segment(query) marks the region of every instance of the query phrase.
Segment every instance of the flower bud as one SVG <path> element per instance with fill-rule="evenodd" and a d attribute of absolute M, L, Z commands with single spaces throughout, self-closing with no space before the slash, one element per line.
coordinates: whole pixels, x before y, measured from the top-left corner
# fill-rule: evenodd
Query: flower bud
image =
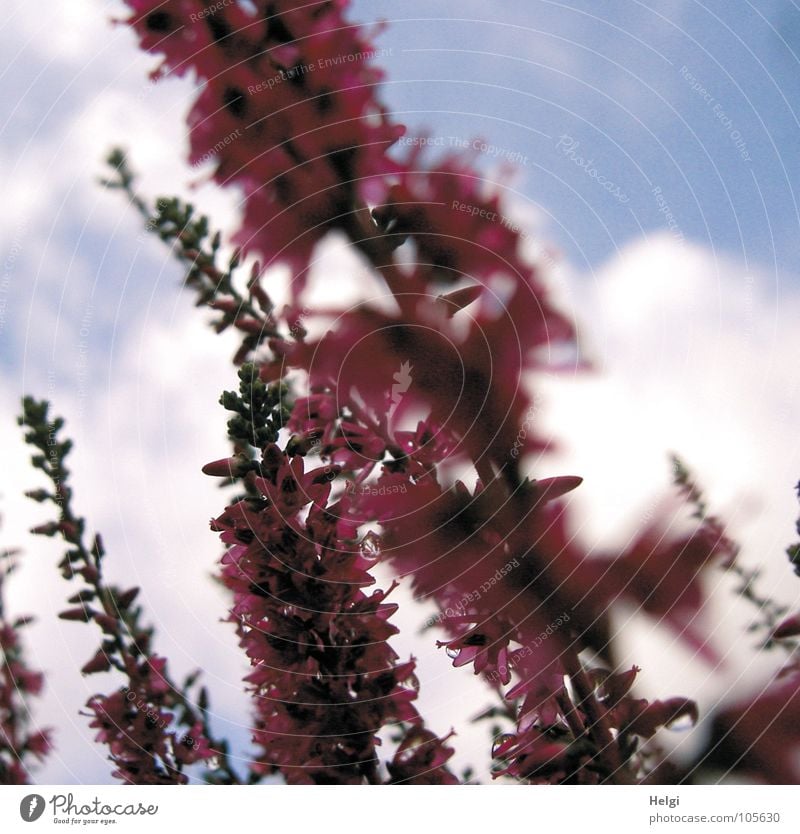
<path fill-rule="evenodd" d="M 60 529 L 59 522 L 51 521 L 34 527 L 29 531 L 35 535 L 41 535 L 51 537 L 58 533 Z"/>
<path fill-rule="evenodd" d="M 800 635 L 800 611 L 786 619 L 777 626 L 773 632 L 772 637 L 778 639 L 793 637 Z"/>
<path fill-rule="evenodd" d="M 94 613 L 92 609 L 88 607 L 80 607 L 69 609 L 59 613 L 58 617 L 63 620 L 87 622 L 91 619 Z"/>
<path fill-rule="evenodd" d="M 639 667 L 634 665 L 631 669 L 625 672 L 609 675 L 605 680 L 603 684 L 603 690 L 605 695 L 604 702 L 607 706 L 612 707 L 621 701 L 629 692 L 640 669 Z"/>
<path fill-rule="evenodd" d="M 235 477 L 235 471 L 240 463 L 236 457 L 229 457 L 214 461 L 203 466 L 202 470 L 203 474 L 215 477 L 220 477 L 231 478 Z"/>
<path fill-rule="evenodd" d="M 111 668 L 111 664 L 109 658 L 103 650 L 99 650 L 92 659 L 85 664 L 81 669 L 82 673 L 87 675 L 107 671 Z"/>
<path fill-rule="evenodd" d="M 117 602 L 120 608 L 124 610 L 129 608 L 138 595 L 140 590 L 137 586 L 121 593 L 117 597 Z"/>

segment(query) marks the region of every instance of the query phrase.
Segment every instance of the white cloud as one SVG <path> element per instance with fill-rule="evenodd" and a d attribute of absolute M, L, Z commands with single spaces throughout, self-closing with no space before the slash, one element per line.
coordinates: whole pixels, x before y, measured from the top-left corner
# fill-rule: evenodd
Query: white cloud
<path fill-rule="evenodd" d="M 572 496 L 572 506 L 581 523 L 580 535 L 591 544 L 622 545 L 644 525 L 670 487 L 669 452 L 677 452 L 694 472 L 714 510 L 741 544 L 743 562 L 764 569 L 760 590 L 796 608 L 800 605 L 800 583 L 794 578 L 783 550 L 793 539 L 798 507 L 793 488 L 800 476 L 800 456 L 796 428 L 800 419 L 800 401 L 794 359 L 800 350 L 800 337 L 795 326 L 800 310 L 800 292 L 784 292 L 778 301 L 770 289 L 776 277 L 744 270 L 740 264 L 699 247 L 682 245 L 666 235 L 633 243 L 595 273 L 572 281 L 569 298 L 588 352 L 600 372 L 543 380 L 544 420 L 553 438 L 563 444 L 562 451 L 538 466 L 539 474 L 579 474 L 586 480 Z M 660 696 L 682 694 L 699 698 L 703 707 L 746 690 L 781 658 L 752 653 L 754 638 L 743 630 L 758 612 L 734 597 L 729 578 L 718 572 L 709 577 L 713 600 L 708 616 L 726 665 L 712 669 L 678 651 L 670 634 L 646 622 L 625 641 L 625 662 L 643 665 L 644 695 Z M 795 285 L 790 276 L 780 276 L 780 287 Z"/>
<path fill-rule="evenodd" d="M 71 457 L 76 509 L 86 515 L 90 529 L 102 531 L 108 552 L 107 574 L 124 587 L 141 585 L 147 620 L 157 626 L 156 648 L 169 658 L 176 679 L 195 667 L 207 670 L 206 679 L 216 695 L 212 706 L 230 721 L 247 722 L 247 705 L 239 684 L 246 664 L 237 650 L 232 628 L 219 625 L 226 612 L 226 598 L 210 578 L 220 551 L 216 536 L 208 529 L 208 520 L 223 509 L 226 497 L 199 471 L 204 462 L 225 452 L 225 412 L 216 403 L 222 389 L 235 385 L 231 341 L 206 332 L 202 318 L 181 301 L 178 320 L 149 321 L 141 339 L 127 339 L 118 361 L 106 370 L 114 381 L 104 388 L 102 378 L 93 380 L 86 403 L 80 401 L 75 390 L 66 385 L 52 392 L 53 412 L 67 416 L 67 432 L 77 443 Z M 120 683 L 103 677 L 82 679 L 77 671 L 91 655 L 100 638 L 89 627 L 58 621 L 54 614 L 66 607 L 65 598 L 73 592 L 54 568 L 62 550 L 58 544 L 26 535 L 27 528 L 49 516 L 45 510 L 21 499 L 21 490 L 40 485 L 40 478 L 28 465 L 28 452 L 14 437 L 13 427 L 4 427 L 4 465 L 0 483 L 5 518 L 3 542 L 22 545 L 26 554 L 14 588 L 14 611 L 36 611 L 40 622 L 29 630 L 30 663 L 48 671 L 48 689 L 36 715 L 57 727 L 58 752 L 40 774 L 47 782 L 95 782 L 106 778 L 105 750 L 91 742 L 86 720 L 76 715 L 94 691 L 111 691 Z M 12 384 L 4 386 L 3 411 L 7 416 L 18 411 Z"/>
<path fill-rule="evenodd" d="M 800 308 L 800 293 L 788 292 L 777 302 L 770 289 L 769 275 L 748 273 L 732 260 L 715 256 L 701 247 L 680 244 L 665 235 L 629 244 L 615 260 L 573 283 L 569 299 L 589 358 L 599 372 L 544 380 L 547 423 L 556 438 L 565 438 L 571 450 L 563 460 L 580 467 L 587 481 L 582 490 L 593 498 L 595 533 L 614 530 L 633 500 L 646 505 L 648 495 L 668 480 L 667 452 L 676 451 L 698 475 L 715 507 L 734 513 L 733 524 L 746 527 L 770 513 L 783 514 L 783 526 L 775 525 L 761 543 L 778 544 L 791 534 L 795 505 L 792 488 L 800 475 L 800 452 L 793 427 L 800 412 L 800 396 L 791 359 L 800 347 L 800 337 L 794 324 Z M 781 286 L 792 286 L 791 277 L 781 276 Z"/>

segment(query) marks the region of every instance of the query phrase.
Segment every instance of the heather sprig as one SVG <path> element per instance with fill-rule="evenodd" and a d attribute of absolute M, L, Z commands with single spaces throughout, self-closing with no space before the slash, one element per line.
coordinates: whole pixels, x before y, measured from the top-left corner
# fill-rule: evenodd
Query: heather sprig
<path fill-rule="evenodd" d="M 260 450 L 277 441 L 279 433 L 289 419 L 291 409 L 287 402 L 288 386 L 281 382 L 268 385 L 260 379 L 257 367 L 251 363 L 246 363 L 238 370 L 239 382 L 239 391 L 226 391 L 221 395 L 220 402 L 226 410 L 234 413 L 227 423 L 228 435 L 232 442 L 239 444 L 245 444 Z"/>
<path fill-rule="evenodd" d="M 252 357 L 264 341 L 279 335 L 272 302 L 259 284 L 260 268 L 258 262 L 252 263 L 247 280 L 241 280 L 242 254 L 239 247 L 226 259 L 222 256 L 222 232 L 211 232 L 209 220 L 205 215 L 197 214 L 194 206 L 174 196 L 158 198 L 151 207 L 136 190 L 134 173 L 123 150 L 116 147 L 106 160 L 111 169 L 110 175 L 100 181 L 106 188 L 122 190 L 144 221 L 144 230 L 171 246 L 175 257 L 185 270 L 184 284 L 195 292 L 196 306 L 214 310 L 218 315 L 210 322 L 216 333 L 220 333 L 232 326 L 240 332 L 242 341 L 233 362 L 239 364 Z"/>
<path fill-rule="evenodd" d="M 534 724 L 538 705 L 559 695 L 565 675 L 572 681 L 563 718 L 578 733 L 578 710 L 582 710 L 581 744 L 590 746 L 590 778 L 617 781 L 634 779 L 616 728 L 588 684 L 578 654 L 585 648 L 609 656 L 608 608 L 620 598 L 633 599 L 654 615 L 698 609 L 702 598 L 694 575 L 719 554 L 708 527 L 688 539 L 644 538 L 624 554 L 591 565 L 568 537 L 559 498 L 580 483 L 573 477 L 531 483 L 521 471 L 526 456 L 547 448 L 530 420 L 531 400 L 521 381 L 545 366 L 541 358 L 554 343 L 576 351 L 574 327 L 554 308 L 539 272 L 522 255 L 522 238 L 467 157 L 452 156 L 432 163 L 417 154 L 391 160 L 386 151 L 400 132 L 375 98 L 375 71 L 362 59 L 330 64 L 329 71 L 285 78 L 279 73 L 330 53 L 355 56 L 366 40 L 362 31 L 343 23 L 343 4 L 320 3 L 299 11 L 281 3 L 219 9 L 199 20 L 190 20 L 190 3 L 157 10 L 147 0 L 131 0 L 132 24 L 144 48 L 165 56 L 160 72 L 193 73 L 203 82 L 189 121 L 193 160 L 213 155 L 218 183 L 243 185 L 246 197 L 240 241 L 270 264 L 287 263 L 293 271 L 291 289 L 295 301 L 302 293 L 313 248 L 331 229 L 344 233 L 387 286 L 396 305 L 364 303 L 336 313 L 335 324 L 322 337 L 270 338 L 270 355 L 256 359 L 262 380 L 308 378 L 308 390 L 295 401 L 287 427 L 295 434 L 285 450 L 267 444 L 258 460 L 243 451 L 208 466 L 206 472 L 248 482 L 249 502 L 234 504 L 214 524 L 229 545 L 225 578 L 247 618 L 257 612 L 272 640 L 262 644 L 250 619 L 239 620 L 241 642 L 263 676 L 267 654 L 277 663 L 275 629 L 291 629 L 296 615 L 283 599 L 286 565 L 326 572 L 341 561 L 307 524 L 323 511 L 326 541 L 347 554 L 352 546 L 339 528 L 380 525 L 383 557 L 400 576 L 409 577 L 420 596 L 436 600 L 443 612 L 486 584 L 483 598 L 455 618 L 444 618 L 447 651 L 456 666 L 471 664 L 476 674 L 496 675 L 505 686 L 516 676 L 509 698 L 523 737 Z M 249 404 L 226 395 L 237 415 L 230 423 L 239 442 L 258 448 L 258 431 L 268 440 L 269 427 L 254 425 Z M 446 462 L 473 468 L 479 479 L 475 489 L 442 486 L 439 468 Z M 309 609 L 324 587 L 303 582 L 293 567 L 291 587 Z M 571 625 L 532 651 L 539 634 L 566 611 Z M 530 778 L 523 754 L 514 746 L 508 775 Z M 269 734 L 264 764 L 287 765 Z M 354 481 L 335 498 L 331 484 L 343 469 Z M 301 458 L 313 450 L 322 460 L 321 468 L 307 473 Z M 405 414 L 423 412 L 416 429 L 401 424 Z M 271 67 L 285 83 L 262 84 Z M 412 242 L 413 263 L 398 244 Z M 278 719 L 270 713 L 261 717 L 267 730 Z M 683 633 L 684 619 L 673 614 L 672 624 Z M 325 131 L 307 128 L 322 116 Z M 284 699 L 293 703 L 291 678 Z"/>
<path fill-rule="evenodd" d="M 776 631 L 789 609 L 759 590 L 758 584 L 762 572 L 759 567 L 749 568 L 742 565 L 739 559 L 739 547 L 727 537 L 718 519 L 708 513 L 707 503 L 699 486 L 685 463 L 674 454 L 671 458 L 674 476 L 674 482 L 686 499 L 694 508 L 693 517 L 712 527 L 718 534 L 728 551 L 727 558 L 720 564 L 723 569 L 738 579 L 735 592 L 756 609 L 758 617 L 748 625 L 747 632 L 757 632 L 762 638 L 760 648 L 768 650 L 778 646 L 790 652 L 795 650 L 798 644 L 787 639 L 776 639 Z M 777 637 L 790 637 L 789 633 Z M 791 557 L 791 546 L 787 551 Z"/>
<path fill-rule="evenodd" d="M 26 660 L 23 642 L 23 629 L 34 621 L 30 616 L 11 617 L 6 608 L 7 585 L 9 578 L 16 568 L 18 551 L 11 549 L 0 550 L 0 784 L 28 784 L 34 766 L 46 757 L 52 746 L 50 729 L 37 729 L 31 726 L 31 701 L 41 693 L 44 681 L 42 673 L 31 669 Z"/>
<path fill-rule="evenodd" d="M 156 76 L 193 74 L 202 84 L 188 116 L 191 164 L 212 160 L 214 181 L 225 186 L 235 185 L 243 191 L 243 216 L 237 240 L 246 250 L 260 251 L 267 267 L 283 262 L 294 272 L 291 289 L 295 299 L 303 289 L 312 248 L 327 232 L 347 225 L 356 205 L 380 200 L 386 189 L 382 176 L 397 169 L 387 152 L 404 130 L 392 122 L 374 93 L 382 74 L 371 62 L 374 47 L 367 30 L 346 19 L 346 3 L 313 2 L 302 5 L 261 0 L 249 6 L 235 3 L 208 9 L 200 2 L 165 3 L 160 0 L 126 0 L 132 14 L 126 21 L 138 35 L 142 48 L 163 58 Z M 313 65 L 321 71 L 304 73 L 297 68 Z"/>
<path fill-rule="evenodd" d="M 115 670 L 123 675 L 127 684 L 110 695 L 95 694 L 88 702 L 90 726 L 98 730 L 97 740 L 107 745 L 116 768 L 114 775 L 126 782 L 137 784 L 186 783 L 185 767 L 199 761 L 211 762 L 213 780 L 235 783 L 239 779 L 229 763 L 227 743 L 213 740 L 209 731 L 205 693 L 196 705 L 189 694 L 197 676 L 190 676 L 183 687 L 176 685 L 168 675 L 166 660 L 153 651 L 153 629 L 142 622 L 142 607 L 136 603 L 140 588 L 122 588 L 108 583 L 104 576 L 105 550 L 99 533 L 88 540 L 86 520 L 74 511 L 66 459 L 73 446 L 71 440 L 60 438 L 64 423 L 62 417 L 49 418 L 49 404 L 26 396 L 18 423 L 26 429 L 25 441 L 36 450 L 31 464 L 45 474 L 53 488 L 30 491 L 28 496 L 40 503 L 50 502 L 58 506 L 58 519 L 36 526 L 31 532 L 50 537 L 60 535 L 69 547 L 59 566 L 65 579 L 84 585 L 68 599 L 71 606 L 58 614 L 63 621 L 92 622 L 102 631 L 102 644 L 81 670 L 85 676 Z"/>
<path fill-rule="evenodd" d="M 233 483 L 242 483 L 248 497 L 256 500 L 261 496 L 248 473 L 261 473 L 261 451 L 277 441 L 281 429 L 289 418 L 290 409 L 287 403 L 289 388 L 283 381 L 267 384 L 260 379 L 256 366 L 251 363 L 246 363 L 238 369 L 239 391 L 224 391 L 219 402 L 228 411 L 233 413 L 227 424 L 228 437 L 232 447 L 233 455 L 207 464 L 202 468 L 205 474 L 224 478 L 221 487 Z"/>
<path fill-rule="evenodd" d="M 331 484 L 339 469 L 327 465 L 307 472 L 302 455 L 284 452 L 275 444 L 286 417 L 283 383 L 268 386 L 259 379 L 252 365 L 239 369 L 239 392 L 224 392 L 220 403 L 235 414 L 227 426 L 233 443 L 259 452 L 207 464 L 204 472 L 243 481 L 248 487 L 247 497 L 230 505 L 212 524 L 228 548 L 223 560 L 222 579 L 234 596 L 230 616 L 253 671 L 244 679 L 254 698 L 255 719 L 253 737 L 259 751 L 251 769 L 256 776 L 278 773 L 290 784 L 374 784 L 382 782 L 376 735 L 387 724 L 400 724 L 403 731 L 397 754 L 387 766 L 391 782 L 438 784 L 457 781 L 445 765 L 453 751 L 425 727 L 413 705 L 417 688 L 413 661 L 401 663 L 387 641 L 398 630 L 388 622 L 396 606 L 383 602 L 390 591 L 367 594 L 361 589 L 375 582 L 368 572 L 373 562 L 367 544 L 356 539 L 354 526 L 345 519 L 346 498 L 331 501 Z"/>

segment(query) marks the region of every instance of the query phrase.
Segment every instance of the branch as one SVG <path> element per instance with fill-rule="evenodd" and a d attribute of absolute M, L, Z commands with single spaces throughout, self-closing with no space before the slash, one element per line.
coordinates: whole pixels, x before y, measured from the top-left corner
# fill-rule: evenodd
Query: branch
<path fill-rule="evenodd" d="M 102 646 L 81 670 L 88 675 L 115 669 L 127 677 L 127 685 L 112 696 L 95 695 L 88 703 L 94 719 L 91 726 L 99 729 L 98 740 L 109 744 L 117 770 L 114 775 L 136 784 L 185 782 L 184 765 L 216 757 L 216 777 L 233 784 L 239 781 L 227 758 L 228 743 L 207 736 L 208 725 L 204 710 L 198 711 L 189 698 L 187 688 L 178 687 L 167 674 L 166 661 L 151 651 L 153 629 L 141 624 L 142 607 L 134 605 L 139 588 L 121 589 L 106 582 L 103 574 L 105 551 L 99 533 L 88 544 L 85 519 L 73 511 L 69 474 L 65 461 L 73 442 L 59 438 L 64 419 L 48 417 L 49 403 L 25 397 L 19 424 L 27 429 L 24 440 L 39 453 L 32 455 L 32 464 L 48 477 L 53 491 L 41 489 L 26 494 L 37 503 L 51 502 L 59 508 L 59 520 L 47 522 L 33 529 L 33 533 L 53 537 L 60 534 L 69 547 L 59 567 L 65 580 L 83 580 L 85 586 L 68 600 L 74 606 L 58 614 L 65 621 L 95 622 L 103 634 Z M 177 718 L 187 729 L 166 732 L 166 728 Z"/>

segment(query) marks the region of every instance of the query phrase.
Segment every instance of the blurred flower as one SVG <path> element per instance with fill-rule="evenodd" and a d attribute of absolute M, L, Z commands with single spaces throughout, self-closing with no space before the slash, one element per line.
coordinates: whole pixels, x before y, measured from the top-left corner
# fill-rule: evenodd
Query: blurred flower
<path fill-rule="evenodd" d="M 126 0 L 134 14 L 127 21 L 137 32 L 143 49 L 165 56 L 157 75 L 193 71 L 204 84 L 188 116 L 192 164 L 215 159 L 214 179 L 222 186 L 239 185 L 245 193 L 243 220 L 236 242 L 263 255 L 267 265 L 286 261 L 296 275 L 295 292 L 302 288 L 313 245 L 332 228 L 348 225 L 358 202 L 384 194 L 378 177 L 397 169 L 385 152 L 404 130 L 390 122 L 374 95 L 381 73 L 369 63 L 374 48 L 367 31 L 346 21 L 343 2 L 312 2 L 298 8 L 297 3 L 259 1 L 252 12 L 237 4 L 219 4 L 203 10 L 189 0 Z"/>
<path fill-rule="evenodd" d="M 30 758 L 43 759 L 51 749 L 51 731 L 47 729 L 36 730 L 30 727 L 32 707 L 30 698 L 41 693 L 44 680 L 42 673 L 30 669 L 25 659 L 21 637 L 21 630 L 32 621 L 29 617 L 8 618 L 5 608 L 6 581 L 16 566 L 12 559 L 17 551 L 1 550 L 0 555 L 0 784 L 28 784 L 30 780 Z"/>
<path fill-rule="evenodd" d="M 594 574 L 595 592 L 610 601 L 619 599 L 631 601 L 639 608 L 670 627 L 693 649 L 710 661 L 717 659 L 709 643 L 700 618 L 705 599 L 702 578 L 708 567 L 731 557 L 731 543 L 720 531 L 716 523 L 701 523 L 688 533 L 672 533 L 664 527 L 665 521 L 659 519 L 644 530 L 621 555 L 605 555 L 591 558 L 584 568 Z"/>
<path fill-rule="evenodd" d="M 789 678 L 771 683 L 751 698 L 743 700 L 717 712 L 713 719 L 710 737 L 697 767 L 711 767 L 728 775 L 742 774 L 751 779 L 769 784 L 797 784 L 800 780 L 800 676 L 794 674 Z"/>

